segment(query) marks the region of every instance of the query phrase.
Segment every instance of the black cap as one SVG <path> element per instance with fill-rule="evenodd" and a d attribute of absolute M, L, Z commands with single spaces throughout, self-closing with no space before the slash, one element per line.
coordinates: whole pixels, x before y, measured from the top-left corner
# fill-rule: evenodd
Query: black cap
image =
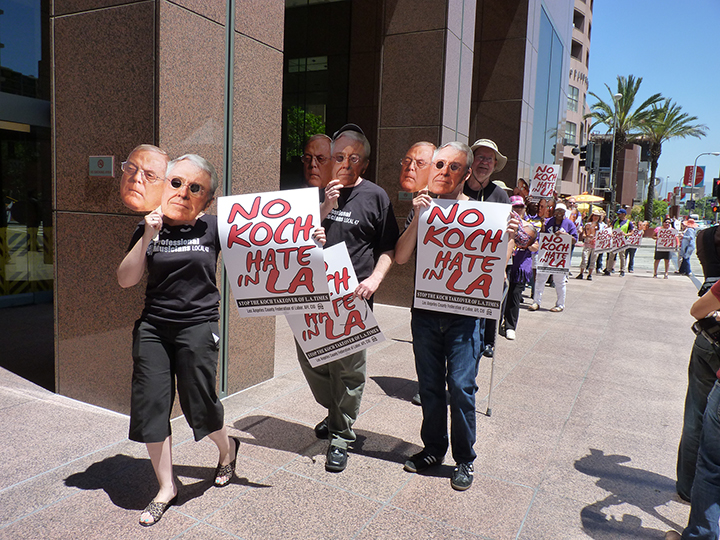
<path fill-rule="evenodd" d="M 335 140 L 344 132 L 351 131 L 357 132 L 363 135 L 365 135 L 362 129 L 357 125 L 352 123 L 348 123 L 343 126 L 333 134 L 332 139 Z"/>

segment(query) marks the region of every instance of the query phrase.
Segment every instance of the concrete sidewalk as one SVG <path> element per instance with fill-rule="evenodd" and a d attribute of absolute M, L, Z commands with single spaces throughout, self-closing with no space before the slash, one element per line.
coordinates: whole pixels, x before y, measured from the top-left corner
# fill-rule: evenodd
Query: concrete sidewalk
<path fill-rule="evenodd" d="M 662 539 L 665 530 L 684 527 L 690 508 L 674 498 L 675 463 L 687 377 L 686 372 L 693 339 L 689 307 L 697 297 L 693 280 L 672 274 L 668 280 L 651 278 L 652 252 L 650 246 L 639 249 L 634 274 L 569 281 L 566 311 L 558 314 L 546 311 L 555 302 L 554 289 L 548 288 L 540 312 L 521 311 L 516 341 L 498 337 L 491 416 L 486 416 L 491 364 L 486 358 L 480 364 L 475 481 L 470 491 L 456 492 L 450 488 L 451 458 L 428 474 L 409 474 L 401 467 L 407 456 L 420 450 L 421 410 L 409 402 L 416 389 L 408 309 L 378 305 L 375 313 L 388 340 L 369 351 L 368 381 L 356 429 L 359 435 L 345 472 L 336 475 L 323 470 L 327 442 L 315 439 L 313 428 L 325 411 L 315 403 L 299 369 L 290 332 L 283 318 L 277 318 L 276 377 L 224 400 L 227 424 L 242 443 L 238 459 L 238 478 L 222 490 L 211 485 L 217 455 L 211 442 L 194 443 L 184 419 L 174 420 L 174 459 L 180 483 L 179 501 L 156 526 L 146 529 L 137 524 L 138 516 L 158 488 L 144 446 L 126 440 L 128 418 L 50 393 L 4 370 L 0 370 L 0 457 L 0 539 L 122 539 L 126 538 L 231 539 L 303 539 L 307 538 L 410 539 L 438 538 L 469 539 Z"/>

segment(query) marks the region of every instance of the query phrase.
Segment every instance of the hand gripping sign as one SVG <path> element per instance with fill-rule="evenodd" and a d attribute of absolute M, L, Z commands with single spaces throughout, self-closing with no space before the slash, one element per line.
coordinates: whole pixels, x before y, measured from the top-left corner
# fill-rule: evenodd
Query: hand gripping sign
<path fill-rule="evenodd" d="M 676 251 L 678 247 L 677 237 L 678 231 L 673 228 L 667 228 L 667 229 L 660 227 L 657 231 L 657 238 L 656 251 Z"/>
<path fill-rule="evenodd" d="M 419 218 L 417 258 L 414 307 L 434 311 L 446 312 L 478 317 L 497 319 L 501 316 L 500 307 L 502 297 L 508 238 L 506 228 L 511 207 L 507 204 L 483 202 L 435 199 L 430 207 L 423 209 Z"/>
<path fill-rule="evenodd" d="M 612 231 L 608 228 L 604 228 L 606 229 L 599 230 L 596 235 L 595 248 L 594 248 L 596 253 L 604 253 L 613 251 L 612 236 Z"/>
<path fill-rule="evenodd" d="M 644 235 L 644 231 L 639 229 L 635 228 L 625 238 L 626 243 L 628 248 L 637 248 L 641 246 L 642 239 Z"/>
<path fill-rule="evenodd" d="M 377 324 L 375 317 L 366 300 L 354 297 L 354 291 L 358 283 L 345 243 L 342 242 L 324 250 L 328 285 L 330 290 L 330 300 L 326 310 L 317 310 L 310 313 L 286 315 L 288 323 L 297 341 L 313 368 L 370 347 L 385 340 Z"/>
<path fill-rule="evenodd" d="M 531 180 L 530 199 L 536 201 L 542 199 L 549 199 L 553 198 L 559 172 L 559 165 L 555 164 L 535 164 Z"/>
<path fill-rule="evenodd" d="M 224 264 L 240 316 L 248 317 L 285 314 L 317 308 L 329 300 L 322 249 L 317 246 L 311 235 L 316 226 L 320 226 L 318 189 L 307 188 L 276 192 L 219 197 L 218 202 L 218 224 Z"/>
<path fill-rule="evenodd" d="M 539 247 L 536 267 L 538 272 L 542 272 L 552 274 L 568 274 L 570 266 L 570 257 L 572 242 L 572 236 L 566 233 L 541 233 L 539 236 Z"/>

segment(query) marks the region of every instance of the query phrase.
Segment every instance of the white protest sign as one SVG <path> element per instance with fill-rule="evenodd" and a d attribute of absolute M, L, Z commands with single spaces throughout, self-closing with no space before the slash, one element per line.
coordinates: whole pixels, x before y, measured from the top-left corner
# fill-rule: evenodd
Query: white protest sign
<path fill-rule="evenodd" d="M 286 315 L 290 328 L 312 367 L 322 365 L 370 347 L 385 340 L 372 311 L 366 300 L 354 297 L 354 291 L 358 284 L 354 269 L 345 244 L 342 242 L 324 250 L 330 294 L 330 301 L 325 311 L 318 311 L 310 313 Z"/>
<path fill-rule="evenodd" d="M 529 195 L 532 200 L 547 199 L 553 198 L 560 169 L 560 166 L 556 164 L 536 164 L 534 167 L 530 185 L 530 191 Z"/>
<path fill-rule="evenodd" d="M 660 227 L 657 231 L 657 236 L 656 251 L 676 251 L 678 246 L 677 241 L 677 230 L 673 228 L 667 228 L 667 229 Z"/>
<path fill-rule="evenodd" d="M 311 188 L 284 191 L 220 197 L 218 201 L 218 226 L 225 267 L 240 316 L 246 317 L 274 315 L 325 308 L 323 302 L 329 302 L 329 296 L 322 250 L 311 237 L 313 230 L 320 225 L 318 190 Z"/>
<path fill-rule="evenodd" d="M 644 235 L 644 231 L 640 230 L 636 228 L 628 234 L 625 238 L 626 243 L 627 247 L 631 248 L 636 247 L 636 248 L 641 246 L 642 239 Z"/>
<path fill-rule="evenodd" d="M 612 231 L 608 228 L 604 228 L 606 229 L 599 230 L 596 235 L 595 248 L 595 253 L 604 253 L 612 251 Z"/>
<path fill-rule="evenodd" d="M 618 228 L 612 231 L 612 251 L 616 253 L 624 250 L 628 247 L 626 242 L 625 235 L 623 230 Z"/>
<path fill-rule="evenodd" d="M 434 199 L 430 207 L 423 209 L 419 217 L 414 308 L 496 319 L 500 317 L 508 239 L 506 232 L 508 218 L 511 208 L 509 204 L 469 201 Z"/>
<path fill-rule="evenodd" d="M 536 267 L 538 272 L 554 274 L 568 274 L 570 266 L 570 256 L 573 238 L 570 234 L 564 233 L 540 233 L 539 238 L 539 247 Z"/>

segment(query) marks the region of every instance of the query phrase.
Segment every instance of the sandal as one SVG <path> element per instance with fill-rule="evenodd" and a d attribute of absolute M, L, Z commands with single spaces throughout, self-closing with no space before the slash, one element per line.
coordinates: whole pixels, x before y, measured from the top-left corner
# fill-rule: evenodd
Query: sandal
<path fill-rule="evenodd" d="M 148 512 L 154 521 L 146 522 L 139 520 L 139 524 L 142 526 L 147 527 L 151 526 L 159 522 L 162 517 L 169 507 L 177 504 L 178 498 L 177 493 L 169 502 L 158 502 L 154 501 L 150 502 L 143 512 L 143 513 Z"/>
<path fill-rule="evenodd" d="M 235 437 L 230 437 L 231 440 L 235 441 L 235 447 L 234 458 L 232 462 L 226 465 L 218 464 L 215 473 L 215 478 L 214 485 L 217 487 L 226 487 L 231 481 L 235 472 L 237 456 L 240 444 L 240 440 Z M 218 480 L 224 477 L 228 478 L 225 480 Z"/>

